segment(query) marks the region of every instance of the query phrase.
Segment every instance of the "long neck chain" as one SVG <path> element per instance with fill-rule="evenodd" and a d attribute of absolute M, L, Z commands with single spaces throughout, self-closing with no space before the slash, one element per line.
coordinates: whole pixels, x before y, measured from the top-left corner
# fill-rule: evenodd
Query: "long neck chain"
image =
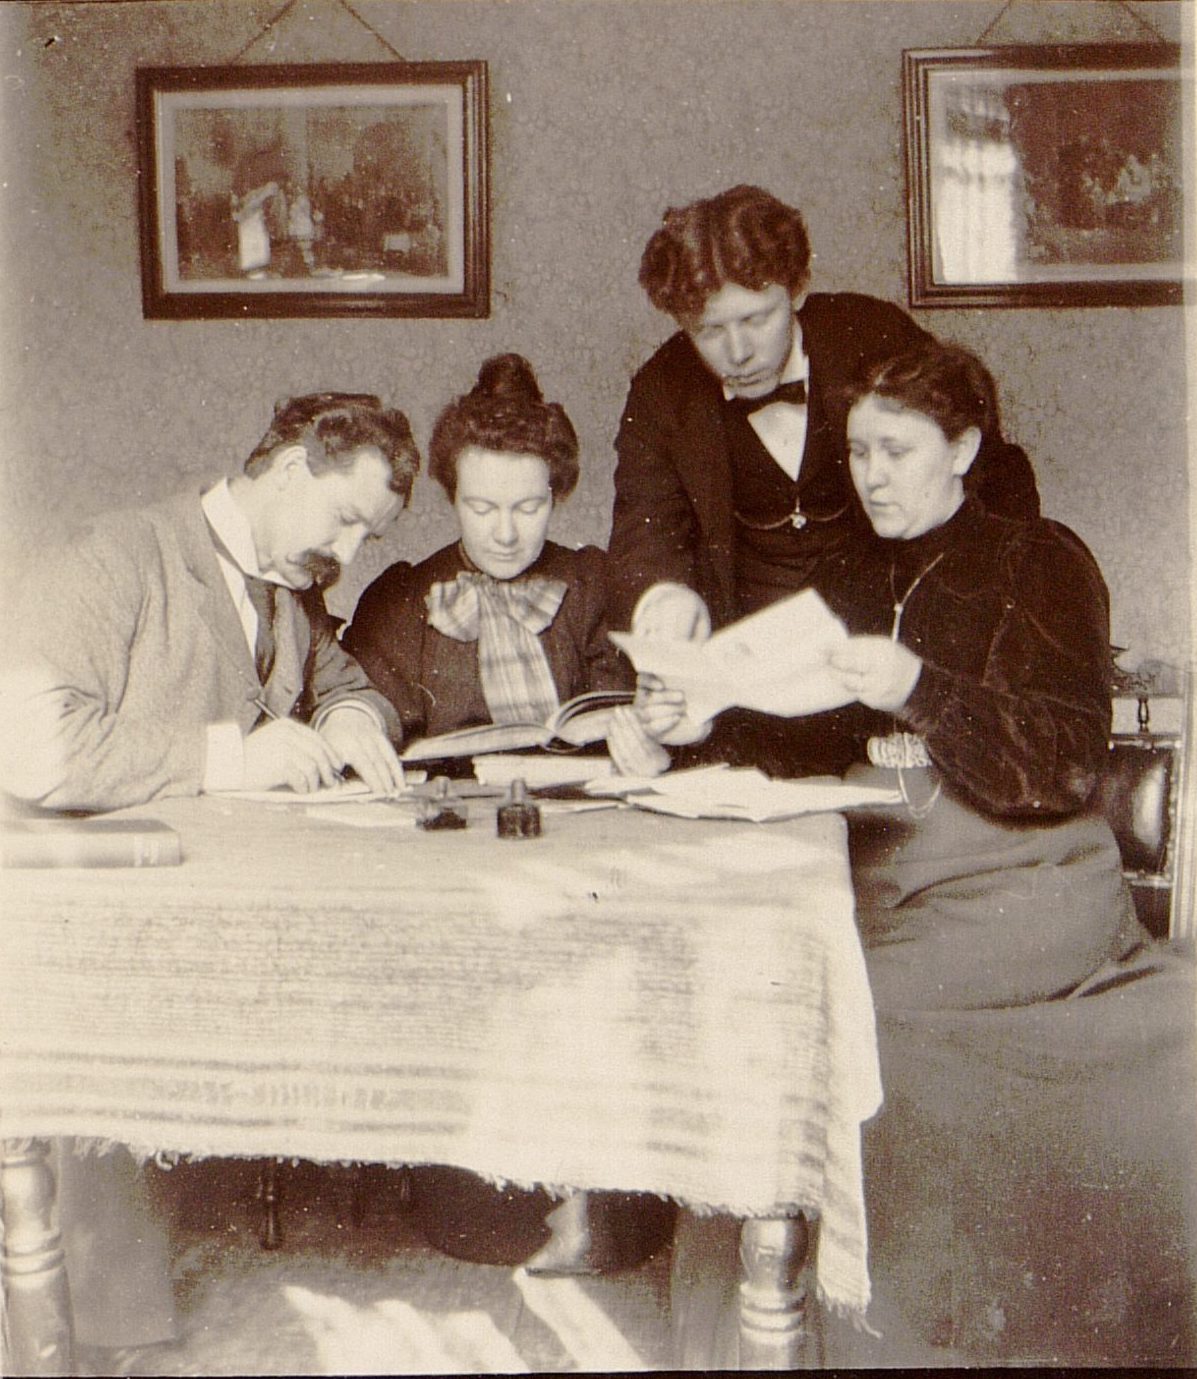
<path fill-rule="evenodd" d="M 899 599 L 895 585 L 895 568 L 892 562 L 889 569 L 889 581 L 893 604 L 893 621 L 891 629 L 891 640 L 896 643 L 899 639 L 902 617 L 909 600 L 919 585 L 944 557 L 947 549 L 940 551 L 916 576 L 907 588 L 903 596 Z M 929 797 L 923 802 L 916 804 L 909 793 L 900 761 L 897 770 L 899 788 L 903 801 L 911 815 L 918 820 L 924 818 L 929 814 L 939 797 L 941 786 L 937 779 Z M 895 731 L 898 724 L 895 718 Z"/>
<path fill-rule="evenodd" d="M 915 577 L 906 590 L 903 596 L 899 599 L 894 583 L 895 573 L 894 563 L 891 563 L 889 571 L 889 581 L 893 603 L 893 620 L 890 637 L 892 641 L 897 642 L 899 638 L 902 617 L 909 599 L 922 581 L 940 562 L 947 552 L 942 549 Z"/>

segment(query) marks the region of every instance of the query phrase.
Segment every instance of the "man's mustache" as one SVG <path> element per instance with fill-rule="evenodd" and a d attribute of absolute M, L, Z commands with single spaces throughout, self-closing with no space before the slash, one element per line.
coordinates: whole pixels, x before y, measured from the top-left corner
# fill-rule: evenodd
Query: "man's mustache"
<path fill-rule="evenodd" d="M 297 563 L 311 578 L 313 585 L 322 590 L 331 587 L 339 578 L 342 572 L 341 564 L 336 558 L 314 551 L 306 554 Z"/>

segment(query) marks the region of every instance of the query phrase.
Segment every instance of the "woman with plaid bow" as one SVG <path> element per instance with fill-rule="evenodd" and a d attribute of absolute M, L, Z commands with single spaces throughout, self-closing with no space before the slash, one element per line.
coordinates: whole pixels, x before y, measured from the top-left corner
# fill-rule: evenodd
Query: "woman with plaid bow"
<path fill-rule="evenodd" d="M 546 540 L 554 504 L 570 495 L 579 479 L 578 441 L 561 404 L 546 403 L 528 360 L 508 353 L 484 362 L 474 387 L 442 411 L 430 442 L 430 471 L 455 507 L 461 538 L 415 566 L 397 562 L 373 582 L 361 599 L 343 642 L 400 714 L 405 738 L 416 738 L 487 722 L 543 722 L 566 700 L 589 690 L 632 687 L 634 675 L 606 635 L 606 554 L 594 546 L 572 550 Z M 434 1241 L 453 1254 L 492 1263 L 524 1263 L 530 1273 L 592 1273 L 629 1264 L 663 1242 L 673 1220 L 669 1205 L 623 1193 L 574 1193 L 553 1209 L 546 1194 L 493 1189 L 462 1169 L 425 1169 L 416 1179 L 417 1205 Z M 661 740 L 681 717 L 681 694 L 654 687 L 613 712 L 607 747 L 616 766 L 623 774 L 656 774 L 669 765 Z"/>
<path fill-rule="evenodd" d="M 461 538 L 414 566 L 401 561 L 387 570 L 364 592 L 343 642 L 399 712 L 405 739 L 436 735 L 475 724 L 546 721 L 562 702 L 588 690 L 631 687 L 633 673 L 606 636 L 606 554 L 594 546 L 574 551 L 546 539 L 553 508 L 573 491 L 579 476 L 577 435 L 562 405 L 545 401 L 531 365 L 517 353 L 486 360 L 472 389 L 445 408 L 435 424 L 430 446 L 430 471 L 454 505 Z M 618 769 L 629 774 L 656 774 L 669 764 L 660 741 L 680 717 L 680 695 L 658 691 L 641 693 L 635 705 L 615 710 L 607 746 Z"/>

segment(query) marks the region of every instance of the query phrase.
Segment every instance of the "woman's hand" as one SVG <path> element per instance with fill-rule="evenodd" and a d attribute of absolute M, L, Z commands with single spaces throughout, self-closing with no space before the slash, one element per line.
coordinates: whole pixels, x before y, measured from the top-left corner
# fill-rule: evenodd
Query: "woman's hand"
<path fill-rule="evenodd" d="M 611 710 L 607 741 L 608 751 L 618 773 L 623 775 L 652 777 L 666 771 L 671 763 L 668 752 L 649 735 L 634 705 L 624 705 Z"/>
<path fill-rule="evenodd" d="M 883 711 L 897 711 L 907 702 L 917 682 L 922 666 L 921 660 L 911 651 L 899 643 L 880 636 L 853 636 L 830 656 L 829 663 L 832 671 L 838 676 L 845 692 L 868 707 Z"/>
<path fill-rule="evenodd" d="M 697 722 L 688 718 L 684 691 L 668 689 L 658 677 L 642 671 L 638 676 L 634 707 L 644 728 L 654 740 L 673 746 L 687 745 L 703 741 L 710 733 L 713 723 L 709 720 Z"/>
<path fill-rule="evenodd" d="M 637 679 L 636 695 L 633 704 L 635 714 L 648 736 L 658 742 L 667 741 L 669 733 L 684 719 L 686 707 L 684 693 L 680 690 L 668 689 L 658 677 L 647 673 L 640 673 Z"/>

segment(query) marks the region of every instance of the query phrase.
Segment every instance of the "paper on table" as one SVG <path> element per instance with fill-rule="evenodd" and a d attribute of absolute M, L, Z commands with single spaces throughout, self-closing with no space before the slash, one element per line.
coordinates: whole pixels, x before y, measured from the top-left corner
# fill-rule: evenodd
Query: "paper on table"
<path fill-rule="evenodd" d="M 720 630 L 704 642 L 646 638 L 624 633 L 609 633 L 611 638 L 629 657 L 637 670 L 658 676 L 669 688 L 681 689 L 686 695 L 687 718 L 698 724 L 735 705 L 783 716 L 812 714 L 844 705 L 851 699 L 826 665 L 832 650 L 847 640 L 848 632 L 815 590 L 802 590 Z"/>
<path fill-rule="evenodd" d="M 306 817 L 329 823 L 360 828 L 414 828 L 418 818 L 418 802 L 415 796 L 382 802 L 378 800 L 355 800 L 353 808 L 343 808 L 340 803 L 336 808 L 312 807 L 305 811 Z"/>
<path fill-rule="evenodd" d="M 830 776 L 791 781 L 772 780 L 756 768 L 731 768 L 721 765 L 667 773 L 650 781 L 624 782 L 597 782 L 587 793 L 620 793 L 638 807 L 690 817 L 739 818 L 761 822 L 808 813 L 837 811 L 869 805 L 897 804 L 901 797 L 897 790 L 851 784 Z"/>
<path fill-rule="evenodd" d="M 529 789 L 546 788 L 551 786 L 580 784 L 611 776 L 614 769 L 610 758 L 604 755 L 588 756 L 519 754 L 499 753 L 474 756 L 473 766 L 476 779 L 484 784 L 508 786 L 514 779 L 523 779 Z"/>
<path fill-rule="evenodd" d="M 387 800 L 392 797 L 383 793 L 373 791 L 365 782 L 356 779 L 306 792 L 297 792 L 285 787 L 263 791 L 243 790 L 232 790 L 212 792 L 214 797 L 261 803 L 310 806 Z"/>

